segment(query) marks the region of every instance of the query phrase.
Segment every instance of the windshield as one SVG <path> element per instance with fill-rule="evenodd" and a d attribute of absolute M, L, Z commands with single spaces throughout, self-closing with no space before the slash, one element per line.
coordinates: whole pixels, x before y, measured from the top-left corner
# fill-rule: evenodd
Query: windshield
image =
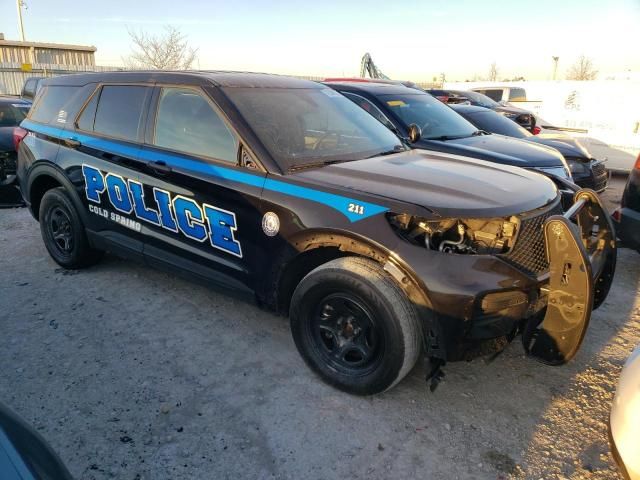
<path fill-rule="evenodd" d="M 459 95 L 463 96 L 469 99 L 472 105 L 479 106 L 492 109 L 500 106 L 500 104 L 487 96 L 477 92 L 471 91 L 459 91 Z"/>
<path fill-rule="evenodd" d="M 422 132 L 422 138 L 426 139 L 451 138 L 462 138 L 472 136 L 478 129 L 450 108 L 429 94 L 415 93 L 417 94 L 385 95 L 378 96 L 387 107 L 406 127 L 412 124 L 418 125 Z"/>
<path fill-rule="evenodd" d="M 19 125 L 25 118 L 29 110 L 29 105 L 17 103 L 14 104 L 10 103 L 2 103 L 0 106 L 0 127 L 13 126 Z"/>
<path fill-rule="evenodd" d="M 270 153 L 284 170 L 289 170 L 312 165 L 342 161 L 358 160 L 385 153 L 406 150 L 404 144 L 391 132 L 366 112 L 342 95 L 328 88 L 293 89 L 279 88 L 242 88 L 232 87 L 223 89 Z"/>
<path fill-rule="evenodd" d="M 480 112 L 474 112 L 465 116 L 480 129 L 490 132 L 517 138 L 527 138 L 532 136 L 532 134 L 512 120 L 494 111 L 484 111 Z"/>

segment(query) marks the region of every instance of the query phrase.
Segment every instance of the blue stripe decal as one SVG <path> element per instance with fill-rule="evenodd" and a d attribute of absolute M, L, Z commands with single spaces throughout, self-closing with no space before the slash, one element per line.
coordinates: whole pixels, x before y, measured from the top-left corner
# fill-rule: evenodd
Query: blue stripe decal
<path fill-rule="evenodd" d="M 388 211 L 387 207 L 382 206 L 282 181 L 271 178 L 266 178 L 224 167 L 191 160 L 174 154 L 157 151 L 153 152 L 137 147 L 129 147 L 118 142 L 99 138 L 50 126 L 38 124 L 28 120 L 24 120 L 21 125 L 25 129 L 62 140 L 73 139 L 81 142 L 83 146 L 122 156 L 133 158 L 138 157 L 142 160 L 151 161 L 164 161 L 167 165 L 215 177 L 221 179 L 241 183 L 291 196 L 308 200 L 328 206 L 342 213 L 352 222 L 364 219 Z"/>

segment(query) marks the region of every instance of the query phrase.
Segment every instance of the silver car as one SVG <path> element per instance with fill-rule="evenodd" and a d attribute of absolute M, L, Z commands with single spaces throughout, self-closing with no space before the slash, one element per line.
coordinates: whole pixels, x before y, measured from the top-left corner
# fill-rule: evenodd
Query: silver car
<path fill-rule="evenodd" d="M 610 442 L 613 455 L 626 478 L 633 480 L 640 480 L 640 443 L 639 439 L 640 425 L 640 346 L 638 346 L 629 357 L 622 370 L 619 380 L 611 411 L 609 428 L 610 436 Z"/>

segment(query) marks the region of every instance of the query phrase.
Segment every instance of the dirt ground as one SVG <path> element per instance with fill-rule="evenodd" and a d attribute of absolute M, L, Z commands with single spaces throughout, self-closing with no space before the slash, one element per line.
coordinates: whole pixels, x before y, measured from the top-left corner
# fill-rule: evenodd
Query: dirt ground
<path fill-rule="evenodd" d="M 617 378 L 628 353 L 640 342 L 640 253 L 620 248 L 616 280 L 606 303 L 594 314 L 581 352 L 565 367 L 547 367 L 524 357 L 518 338 L 493 362 L 483 359 L 446 365 L 446 380 L 431 394 L 424 383 L 425 368 L 421 364 L 391 392 L 371 398 L 349 396 L 324 385 L 307 369 L 294 347 L 286 319 L 264 312 L 250 302 L 109 255 L 100 265 L 84 271 L 63 271 L 49 258 L 41 241 L 38 225 L 24 209 L 0 209 L 0 400 L 25 418 L 51 443 L 78 479 L 300 479 L 365 478 L 494 479 L 619 478 L 608 450 L 606 421 Z M 609 209 L 618 201 L 623 181 L 616 178 L 605 198 Z"/>

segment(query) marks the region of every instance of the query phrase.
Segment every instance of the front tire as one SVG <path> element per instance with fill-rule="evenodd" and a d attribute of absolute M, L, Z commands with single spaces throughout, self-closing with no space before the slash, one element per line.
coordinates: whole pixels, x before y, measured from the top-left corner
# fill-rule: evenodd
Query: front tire
<path fill-rule="evenodd" d="M 83 223 L 72 201 L 64 187 L 58 187 L 47 191 L 42 198 L 39 211 L 39 217 L 41 232 L 47 250 L 56 263 L 67 269 L 78 269 L 95 264 L 102 258 L 103 252 L 91 248 L 87 239 Z"/>
<path fill-rule="evenodd" d="M 421 344 L 421 331 L 416 311 L 409 299 L 395 281 L 375 261 L 357 257 L 345 257 L 331 261 L 316 268 L 303 279 L 295 290 L 291 301 L 290 316 L 292 334 L 298 350 L 309 367 L 328 383 L 346 392 L 361 395 L 370 395 L 380 393 L 391 388 L 406 376 L 414 366 L 419 356 Z"/>

